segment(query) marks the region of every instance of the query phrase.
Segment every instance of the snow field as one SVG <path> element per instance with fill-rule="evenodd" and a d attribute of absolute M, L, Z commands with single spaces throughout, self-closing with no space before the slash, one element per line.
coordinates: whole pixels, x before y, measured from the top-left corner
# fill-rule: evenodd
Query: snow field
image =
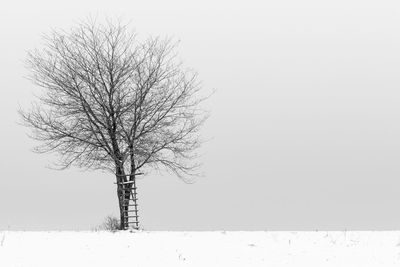
<path fill-rule="evenodd" d="M 34 267 L 73 266 L 119 266 L 124 263 L 128 266 L 199 266 L 203 267 L 220 266 L 272 266 L 276 267 L 283 266 L 287 267 L 294 266 L 316 267 L 331 266 L 363 266 L 400 266 L 400 231 L 368 232 L 357 231 L 343 232 L 277 232 L 273 231 L 263 232 L 259 231 L 249 232 L 242 231 L 234 232 L 118 232 L 42 232 L 4 231 L 0 234 L 0 267 L 16 266 L 21 267 L 30 266 Z"/>

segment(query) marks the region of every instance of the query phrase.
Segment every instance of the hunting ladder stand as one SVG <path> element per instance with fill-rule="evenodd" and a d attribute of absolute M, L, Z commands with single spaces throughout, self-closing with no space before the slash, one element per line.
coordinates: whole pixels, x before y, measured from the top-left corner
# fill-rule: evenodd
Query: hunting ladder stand
<path fill-rule="evenodd" d="M 133 180 L 129 181 L 129 177 L 132 175 L 117 175 L 123 177 L 122 182 L 117 182 L 118 194 L 120 200 L 121 206 L 122 222 L 123 230 L 127 230 L 131 227 L 137 230 L 139 229 L 138 212 L 136 185 L 136 176 Z M 140 172 L 134 176 L 142 174 Z"/>

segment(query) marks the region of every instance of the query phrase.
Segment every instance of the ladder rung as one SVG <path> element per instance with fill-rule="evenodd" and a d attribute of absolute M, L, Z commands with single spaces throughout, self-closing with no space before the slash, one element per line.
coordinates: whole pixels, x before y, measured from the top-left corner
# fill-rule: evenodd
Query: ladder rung
<path fill-rule="evenodd" d="M 127 218 L 136 217 L 136 218 L 140 216 L 136 215 L 132 215 L 134 216 L 124 216 Z"/>
<path fill-rule="evenodd" d="M 123 177 L 136 175 L 135 176 L 141 175 L 145 174 L 141 172 L 133 174 L 116 174 L 116 176 Z"/>
<path fill-rule="evenodd" d="M 127 213 L 131 212 L 135 212 L 139 210 L 134 211 L 136 210 L 130 210 L 126 211 L 122 211 Z"/>
<path fill-rule="evenodd" d="M 117 184 L 122 185 L 127 184 L 131 184 L 135 182 L 133 181 L 128 181 L 126 182 L 118 182 L 114 184 Z"/>
<path fill-rule="evenodd" d="M 139 199 L 137 198 L 131 198 L 129 199 L 125 199 L 122 201 L 127 202 L 131 201 L 129 200 L 135 201 Z"/>
<path fill-rule="evenodd" d="M 130 190 L 128 191 L 132 190 L 136 190 L 137 188 L 138 187 L 134 187 L 130 188 L 119 188 L 119 190 L 127 191 Z"/>

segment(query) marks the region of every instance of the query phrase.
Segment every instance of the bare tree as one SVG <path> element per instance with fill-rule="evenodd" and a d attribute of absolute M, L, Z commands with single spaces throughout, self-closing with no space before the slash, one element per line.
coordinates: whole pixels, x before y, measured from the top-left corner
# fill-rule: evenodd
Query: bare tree
<path fill-rule="evenodd" d="M 108 170 L 116 175 L 117 189 L 120 210 L 121 230 L 128 227 L 128 203 L 133 201 L 134 211 L 137 220 L 136 179 L 138 175 L 145 174 L 154 169 L 165 169 L 171 171 L 188 183 L 192 174 L 197 174 L 198 163 L 192 160 L 196 157 L 195 151 L 201 143 L 197 132 L 208 115 L 198 106 L 205 98 L 199 95 L 200 86 L 195 72 L 183 68 L 176 58 L 176 44 L 169 39 L 151 38 L 141 41 L 124 25 L 117 23 L 98 24 L 94 22 L 83 22 L 69 32 L 56 30 L 44 37 L 45 43 L 43 49 L 31 51 L 28 56 L 28 68 L 31 73 L 30 79 L 37 85 L 43 88 L 43 92 L 29 110 L 20 110 L 24 124 L 32 128 L 32 137 L 42 142 L 36 149 L 37 152 L 58 152 L 60 159 L 57 164 L 61 168 L 66 168 L 72 165 L 84 168 Z M 134 228 L 139 226 L 136 220 Z"/>

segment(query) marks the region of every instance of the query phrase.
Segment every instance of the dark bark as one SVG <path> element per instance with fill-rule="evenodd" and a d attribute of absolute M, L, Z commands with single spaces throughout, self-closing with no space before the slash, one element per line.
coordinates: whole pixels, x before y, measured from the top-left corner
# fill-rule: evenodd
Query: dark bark
<path fill-rule="evenodd" d="M 125 227 L 125 223 L 124 208 L 123 201 L 124 196 L 123 185 L 121 184 L 124 180 L 124 172 L 123 168 L 117 166 L 116 171 L 117 190 L 118 204 L 119 202 L 120 220 L 120 228 L 122 231 Z"/>

